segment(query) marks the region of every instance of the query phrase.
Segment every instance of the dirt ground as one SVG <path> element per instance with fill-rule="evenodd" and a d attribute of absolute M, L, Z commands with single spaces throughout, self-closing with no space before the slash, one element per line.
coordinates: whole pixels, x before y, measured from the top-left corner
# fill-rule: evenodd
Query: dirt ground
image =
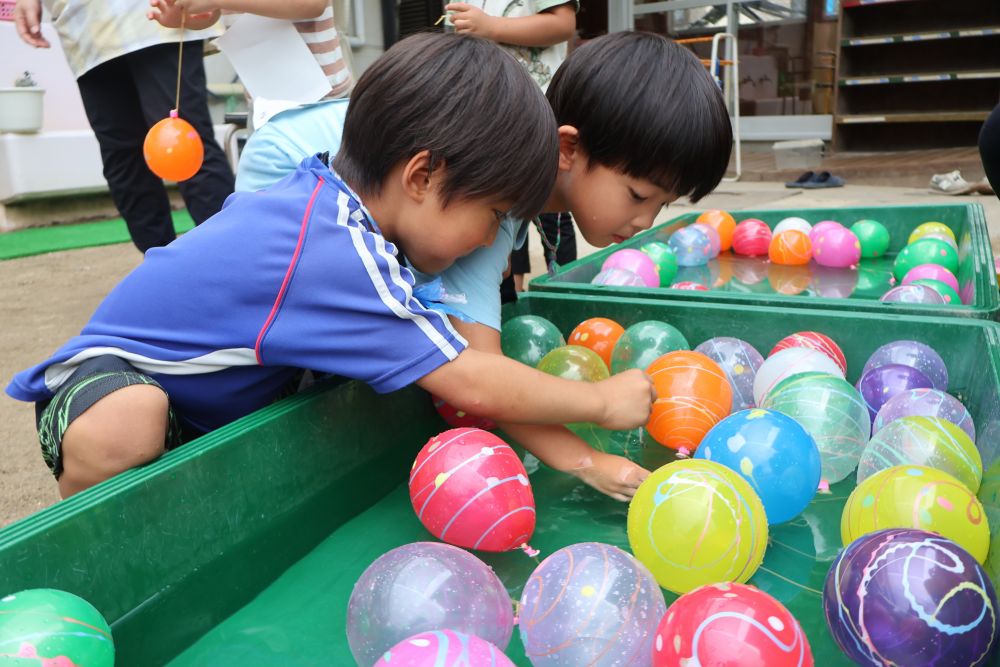
<path fill-rule="evenodd" d="M 0 378 L 5 386 L 14 373 L 38 362 L 80 330 L 101 300 L 120 279 L 140 262 L 141 256 L 131 243 L 70 251 L 0 262 L 0 357 Z M 33 407 L 0 393 L 0 527 L 59 500 L 55 481 L 41 458 L 36 437 Z"/>
<path fill-rule="evenodd" d="M 40 361 L 82 328 L 99 302 L 117 282 L 140 262 L 140 255 L 130 243 L 4 261 L 0 261 L 0 384 L 4 387 L 14 373 Z M 843 188 L 806 192 L 785 189 L 780 183 L 723 183 L 713 194 L 698 204 L 697 208 L 762 209 L 946 203 L 977 203 L 985 207 L 995 254 L 1000 250 L 1000 200 L 993 197 L 951 198 L 916 189 L 853 185 Z M 0 527 L 58 501 L 56 485 L 41 457 L 37 441 L 32 406 L 15 401 L 0 392 Z M 532 232 L 531 249 L 533 276 L 543 269 L 540 241 Z M 693 207 L 678 202 L 662 215 L 659 221 L 680 215 Z M 578 252 L 581 257 L 595 250 L 578 237 Z"/>

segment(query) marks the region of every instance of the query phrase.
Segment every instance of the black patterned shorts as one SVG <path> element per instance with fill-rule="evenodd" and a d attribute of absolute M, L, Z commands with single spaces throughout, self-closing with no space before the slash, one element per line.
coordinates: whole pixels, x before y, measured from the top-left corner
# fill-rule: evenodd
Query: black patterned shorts
<path fill-rule="evenodd" d="M 57 479 L 62 474 L 62 441 L 65 433 L 71 423 L 99 400 L 120 389 L 134 385 L 151 385 L 163 389 L 155 380 L 137 370 L 125 360 L 110 354 L 84 361 L 49 401 L 36 403 L 37 426 L 43 458 Z M 173 410 L 168 409 L 168 427 L 165 445 L 166 449 L 173 449 L 185 441 L 179 422 Z"/>

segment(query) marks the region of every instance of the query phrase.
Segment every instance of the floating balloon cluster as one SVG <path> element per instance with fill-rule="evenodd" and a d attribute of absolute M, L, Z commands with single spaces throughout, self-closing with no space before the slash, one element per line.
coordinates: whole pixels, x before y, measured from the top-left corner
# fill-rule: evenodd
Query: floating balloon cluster
<path fill-rule="evenodd" d="M 591 284 L 615 287 L 665 287 L 692 291 L 760 291 L 763 276 L 771 292 L 788 295 L 807 294 L 831 298 L 876 298 L 887 303 L 938 305 L 959 305 L 970 301 L 973 282 L 961 285 L 957 277 L 960 256 L 953 230 L 939 221 L 924 222 L 915 228 L 887 271 L 882 268 L 891 249 L 891 236 L 886 226 L 874 219 L 861 219 L 848 226 L 832 219 L 812 223 L 801 217 L 785 217 L 772 226 L 758 218 L 747 218 L 737 223 L 730 213 L 715 209 L 702 212 L 693 223 L 680 227 L 662 241 L 651 241 L 633 248 L 620 249 L 609 255 Z M 737 271 L 726 268 L 733 262 L 751 262 Z M 759 262 L 760 271 L 750 271 L 753 260 Z M 641 251 L 650 261 L 636 257 Z"/>

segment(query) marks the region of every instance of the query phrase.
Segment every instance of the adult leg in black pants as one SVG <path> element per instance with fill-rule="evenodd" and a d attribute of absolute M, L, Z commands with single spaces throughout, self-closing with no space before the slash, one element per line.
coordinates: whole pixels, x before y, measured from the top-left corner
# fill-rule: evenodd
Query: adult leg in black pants
<path fill-rule="evenodd" d="M 88 118 L 100 145 L 105 176 L 115 204 L 125 220 L 134 243 L 140 251 L 167 244 L 175 238 L 167 193 L 162 181 L 149 170 L 143 158 L 142 145 L 149 127 L 167 116 L 174 105 L 177 70 L 177 44 L 162 44 L 121 56 L 98 66 L 81 76 L 78 83 Z M 204 165 L 195 176 L 180 185 L 181 193 L 195 223 L 199 224 L 219 210 L 225 199 L 234 189 L 234 176 L 222 150 L 215 141 L 207 105 L 202 41 L 185 42 L 181 86 L 180 115 L 194 126 L 203 140 L 205 151 Z"/>
<path fill-rule="evenodd" d="M 1000 104 L 991 113 L 982 127 L 979 139 L 979 147 L 982 161 L 987 178 L 995 193 L 1000 197 Z"/>

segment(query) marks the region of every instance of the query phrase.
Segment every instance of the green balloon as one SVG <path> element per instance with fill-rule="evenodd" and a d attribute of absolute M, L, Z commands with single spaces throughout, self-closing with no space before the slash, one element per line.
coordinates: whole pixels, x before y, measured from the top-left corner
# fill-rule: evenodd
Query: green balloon
<path fill-rule="evenodd" d="M 31 657 L 46 663 L 62 656 L 80 667 L 114 667 L 115 651 L 110 627 L 98 610 L 85 600 L 71 593 L 54 589 L 30 589 L 0 598 L 0 654 L 15 654 L 27 646 L 34 653 Z"/>
<path fill-rule="evenodd" d="M 611 373 L 620 373 L 631 368 L 646 370 L 649 365 L 667 353 L 691 349 L 691 345 L 680 331 L 675 326 L 655 320 L 645 320 L 629 327 L 622 335 L 611 354 Z"/>
<path fill-rule="evenodd" d="M 861 258 L 875 258 L 884 255 L 890 246 L 890 234 L 886 227 L 876 220 L 868 219 L 862 219 L 853 224 L 850 229 L 857 237 L 861 246 Z"/>
<path fill-rule="evenodd" d="M 852 296 L 856 298 L 878 299 L 892 287 L 891 281 L 892 277 L 892 273 L 891 268 L 885 267 L 879 268 L 861 265 L 858 269 L 857 273 L 858 277 L 858 281 Z"/>
<path fill-rule="evenodd" d="M 651 258 L 656 266 L 657 271 L 659 278 L 661 287 L 668 287 L 673 284 L 674 278 L 678 270 L 678 264 L 676 256 L 668 244 L 662 242 L 654 241 L 644 245 L 639 249 Z"/>
<path fill-rule="evenodd" d="M 952 305 L 959 305 L 962 303 L 959 295 L 951 286 L 944 282 L 939 280 L 926 278 L 912 281 L 912 284 L 927 286 L 941 294 L 944 298 L 947 304 Z"/>
<path fill-rule="evenodd" d="M 566 379 L 580 381 L 595 382 L 609 378 L 608 368 L 598 354 L 588 348 L 574 345 L 567 345 L 554 349 L 545 355 L 536 368 L 540 371 Z"/>
<path fill-rule="evenodd" d="M 832 484 L 845 478 L 854 472 L 871 435 L 871 420 L 868 408 L 859 391 L 843 378 L 819 372 L 807 372 L 792 375 L 784 379 L 768 392 L 759 407 L 776 410 L 796 420 L 815 441 L 821 458 L 823 478 Z"/>
<path fill-rule="evenodd" d="M 651 363 L 664 354 L 679 350 L 690 350 L 690 344 L 684 336 L 676 327 L 661 321 L 647 320 L 628 327 L 620 337 L 612 353 L 611 362 L 611 373 L 617 373 L 634 368 L 645 370 Z"/>
<path fill-rule="evenodd" d="M 897 280 L 901 281 L 912 268 L 924 264 L 936 264 L 944 267 L 957 276 L 959 262 L 956 250 L 948 244 L 940 240 L 931 238 L 925 238 L 916 241 L 905 247 L 895 260 L 893 272 Z"/>
<path fill-rule="evenodd" d="M 565 341 L 559 329 L 551 322 L 543 317 L 532 315 L 524 315 L 510 319 L 501 326 L 501 344 L 504 355 L 527 365 L 535 367 L 547 353 L 556 348 L 565 345 Z"/>

